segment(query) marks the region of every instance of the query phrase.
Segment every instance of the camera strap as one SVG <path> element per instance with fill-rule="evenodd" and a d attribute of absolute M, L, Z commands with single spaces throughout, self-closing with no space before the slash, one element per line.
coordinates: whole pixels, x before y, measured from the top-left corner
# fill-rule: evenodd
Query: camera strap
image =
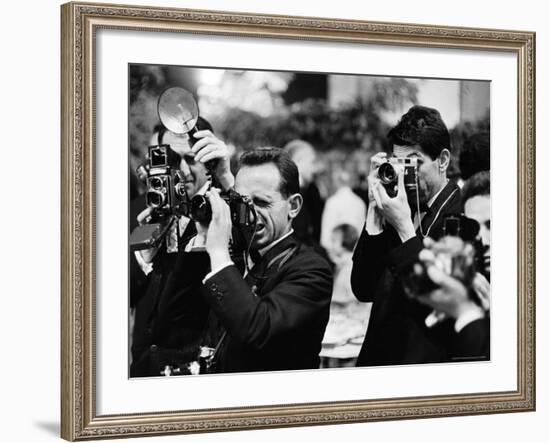
<path fill-rule="evenodd" d="M 451 200 L 458 190 L 458 187 L 450 193 L 444 201 L 439 207 L 433 219 L 424 233 L 422 221 L 426 218 L 419 220 L 418 231 L 423 238 L 425 238 L 429 235 L 432 228 L 438 219 L 442 210 L 446 207 L 447 203 Z M 418 179 L 418 175 L 416 178 L 416 196 L 417 210 L 416 217 L 420 217 L 420 205 Z M 443 192 L 445 187 L 440 191 Z"/>

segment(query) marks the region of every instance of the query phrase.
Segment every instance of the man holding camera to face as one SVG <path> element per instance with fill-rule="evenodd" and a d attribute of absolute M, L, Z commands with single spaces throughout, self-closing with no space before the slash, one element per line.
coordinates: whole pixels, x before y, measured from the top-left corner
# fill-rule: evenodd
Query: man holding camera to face
<path fill-rule="evenodd" d="M 206 372 L 244 372 L 318 368 L 322 339 L 328 319 L 332 284 L 332 272 L 325 260 L 297 240 L 293 234 L 292 223 L 302 207 L 302 198 L 299 192 L 298 169 L 287 154 L 280 149 L 262 148 L 247 152 L 242 155 L 233 191 L 237 197 L 227 197 L 228 190 L 212 188 L 205 194 L 212 212 L 210 221 L 197 223 L 198 234 L 187 251 L 179 255 L 178 271 L 171 284 L 191 294 L 197 286 L 223 328 Z M 255 223 L 251 224 L 244 248 L 235 248 L 235 234 L 240 204 L 232 206 L 232 199 L 240 199 L 246 207 L 253 208 Z M 253 264 L 245 260 L 245 269 L 239 269 L 234 257 L 239 250 L 253 260 Z M 203 158 L 203 150 L 198 149 L 196 158 Z"/>
<path fill-rule="evenodd" d="M 449 325 L 442 323 L 434 325 L 429 323 L 431 309 L 405 294 L 401 280 L 405 271 L 418 260 L 418 254 L 423 248 L 423 237 L 440 238 L 443 234 L 443 221 L 446 215 L 461 213 L 460 190 L 454 182 L 448 180 L 446 172 L 450 162 L 450 137 L 446 126 L 437 110 L 420 106 L 413 106 L 387 135 L 393 146 L 391 155 L 380 153 L 371 158 L 371 171 L 369 177 L 369 203 L 366 224 L 354 252 L 351 282 L 354 294 L 359 300 L 373 304 L 366 336 L 357 362 L 357 366 L 406 364 L 447 361 L 451 359 L 446 341 Z"/>
<path fill-rule="evenodd" d="M 130 268 L 132 285 L 131 302 L 134 312 L 134 324 L 132 332 L 132 361 L 130 372 L 131 377 L 152 376 L 159 376 L 166 366 L 187 360 L 194 355 L 201 339 L 209 308 L 198 299 L 181 299 L 175 290 L 166 288 L 174 269 L 178 253 L 196 234 L 195 224 L 185 215 L 163 213 L 164 209 L 151 206 L 149 195 L 144 195 L 131 203 L 132 219 L 142 226 L 155 222 L 156 218 L 163 217 L 166 228 L 161 238 L 151 247 L 132 252 L 130 259 Z M 181 173 L 183 193 L 189 198 L 204 193 L 208 187 L 210 173 L 205 166 L 205 160 L 196 159 L 192 147 L 208 150 L 215 153 L 212 158 L 228 157 L 228 150 L 224 143 L 213 134 L 211 125 L 204 119 L 199 117 L 194 134 L 176 134 L 160 126 L 152 142 L 159 142 L 149 148 L 163 147 L 173 160 L 171 167 Z M 227 171 L 220 169 L 213 172 L 222 178 L 227 177 Z M 151 189 L 146 192 L 155 195 L 158 191 Z M 227 164 L 221 161 L 218 167 L 222 168 Z M 224 184 L 230 187 L 233 182 Z"/>

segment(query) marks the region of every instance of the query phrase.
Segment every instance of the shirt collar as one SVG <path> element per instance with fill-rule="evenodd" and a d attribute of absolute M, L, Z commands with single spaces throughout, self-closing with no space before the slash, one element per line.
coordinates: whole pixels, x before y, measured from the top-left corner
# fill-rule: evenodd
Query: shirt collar
<path fill-rule="evenodd" d="M 294 229 L 292 227 L 291 230 L 270 244 L 259 250 L 259 255 L 263 256 L 270 250 L 275 246 L 280 243 L 294 233 Z"/>
<path fill-rule="evenodd" d="M 207 191 L 209 187 L 210 183 L 210 182 L 208 179 L 203 185 L 194 195 L 204 195 Z"/>

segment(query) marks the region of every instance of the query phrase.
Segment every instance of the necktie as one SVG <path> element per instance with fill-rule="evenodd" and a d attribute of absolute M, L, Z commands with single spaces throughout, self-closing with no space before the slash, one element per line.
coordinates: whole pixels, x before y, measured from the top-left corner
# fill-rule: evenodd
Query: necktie
<path fill-rule="evenodd" d="M 178 252 L 179 247 L 178 246 L 180 237 L 182 236 L 186 229 L 190 220 L 186 217 L 178 217 L 173 220 L 169 229 L 166 236 L 166 245 L 167 253 L 173 253 Z"/>
<path fill-rule="evenodd" d="M 245 282 L 247 283 L 253 294 L 257 296 L 257 291 L 258 287 L 257 286 L 258 280 L 260 280 L 263 275 L 264 271 L 264 261 L 260 258 L 246 273 L 244 277 Z"/>

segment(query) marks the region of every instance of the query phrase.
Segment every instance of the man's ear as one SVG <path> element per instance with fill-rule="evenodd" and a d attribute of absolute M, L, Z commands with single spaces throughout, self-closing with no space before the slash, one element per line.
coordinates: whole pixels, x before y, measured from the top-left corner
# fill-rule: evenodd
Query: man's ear
<path fill-rule="evenodd" d="M 449 166 L 451 157 L 450 151 L 448 149 L 444 149 L 440 152 L 439 159 L 439 166 L 440 172 L 445 172 Z"/>
<path fill-rule="evenodd" d="M 290 203 L 289 219 L 293 219 L 297 217 L 302 207 L 303 203 L 303 197 L 298 193 L 291 195 L 288 199 L 289 205 Z"/>

